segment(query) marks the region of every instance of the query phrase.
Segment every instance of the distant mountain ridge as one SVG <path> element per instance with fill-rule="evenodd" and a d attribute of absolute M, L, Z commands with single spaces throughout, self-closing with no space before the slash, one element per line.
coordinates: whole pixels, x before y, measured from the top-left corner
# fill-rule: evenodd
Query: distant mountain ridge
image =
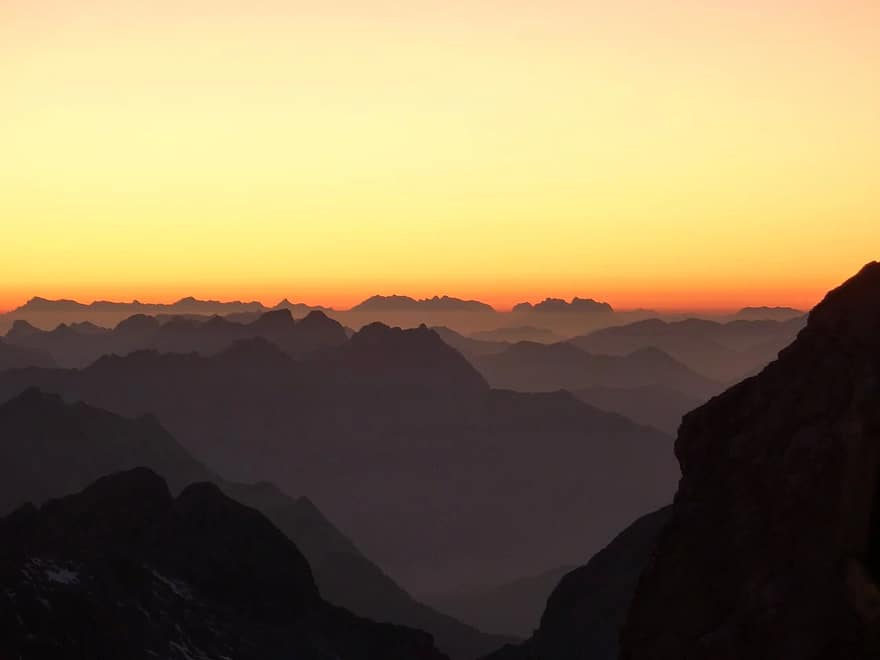
<path fill-rule="evenodd" d="M 90 324 L 60 325 L 51 331 L 43 331 L 22 320 L 16 320 L 4 339 L 9 343 L 48 354 L 59 366 L 74 367 L 85 366 L 102 356 L 111 354 L 124 355 L 137 350 L 154 350 L 173 353 L 197 352 L 203 354 L 218 352 L 240 340 L 259 338 L 270 341 L 292 356 L 301 356 L 320 349 L 341 345 L 348 340 L 343 326 L 320 311 L 311 311 L 301 320 L 294 320 L 288 307 L 263 313 L 249 323 L 239 323 L 220 316 L 192 319 L 184 317 L 174 317 L 163 323 L 153 316 L 138 314 L 124 319 L 110 331 Z"/>
<path fill-rule="evenodd" d="M 597 386 L 623 388 L 654 386 L 668 387 L 693 398 L 704 400 L 721 389 L 719 384 L 689 368 L 664 352 L 655 348 L 641 348 L 625 355 L 606 355 L 586 352 L 572 343 L 541 344 L 533 342 L 518 342 L 497 353 L 472 357 L 472 363 L 494 387 L 514 389 L 520 391 L 551 391 L 561 389 L 574 391 Z"/>
<path fill-rule="evenodd" d="M 446 296 L 435 296 L 431 298 L 415 299 L 408 296 L 394 295 L 389 296 L 375 295 L 352 307 L 350 311 L 440 311 L 495 312 L 494 308 L 487 304 L 476 300 L 467 300 Z"/>
<path fill-rule="evenodd" d="M 513 312 L 532 312 L 593 313 L 609 313 L 615 311 L 609 303 L 597 301 L 591 298 L 581 298 L 575 297 L 569 302 L 559 298 L 546 298 L 541 302 L 533 304 L 529 302 L 523 302 L 516 304 L 513 308 Z"/>

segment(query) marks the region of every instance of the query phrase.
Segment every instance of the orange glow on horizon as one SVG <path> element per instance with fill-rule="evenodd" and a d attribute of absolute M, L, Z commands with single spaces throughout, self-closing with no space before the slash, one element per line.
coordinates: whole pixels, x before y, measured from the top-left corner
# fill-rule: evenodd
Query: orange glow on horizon
<path fill-rule="evenodd" d="M 0 309 L 12 309 L 34 295 L 50 298 L 171 301 L 184 297 L 302 301 L 345 309 L 374 293 L 480 299 L 502 310 L 526 299 L 592 297 L 622 309 L 729 310 L 748 305 L 809 306 L 880 253 L 880 4 L 873 0 L 683 0 L 674 4 L 658 0 L 549 0 L 545 3 L 348 0 L 328 4 L 310 1 L 135 0 L 9 0 L 0 7 L 0 213 Z"/>

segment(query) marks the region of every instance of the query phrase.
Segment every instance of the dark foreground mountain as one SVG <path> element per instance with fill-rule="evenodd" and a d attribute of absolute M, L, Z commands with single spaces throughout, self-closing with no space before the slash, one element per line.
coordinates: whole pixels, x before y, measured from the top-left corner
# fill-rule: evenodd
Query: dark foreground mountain
<path fill-rule="evenodd" d="M 291 498 L 269 483 L 251 484 L 231 483 L 218 477 L 191 456 L 150 416 L 132 420 L 81 403 L 65 404 L 60 397 L 31 389 L 0 406 L 0 516 L 28 501 L 39 505 L 50 499 L 76 492 L 100 477 L 110 473 L 145 466 L 165 476 L 174 493 L 193 482 L 210 481 L 218 485 L 228 496 L 261 512 L 292 540 L 308 559 L 322 596 L 328 601 L 375 620 L 402 624 L 432 632 L 439 646 L 453 658 L 472 658 L 500 646 L 506 639 L 484 634 L 415 600 L 368 559 L 305 497 Z"/>
<path fill-rule="evenodd" d="M 758 371 L 775 358 L 780 350 L 791 343 L 805 322 L 803 314 L 786 320 L 736 320 L 724 323 L 694 318 L 671 322 L 655 318 L 624 325 L 597 330 L 587 335 L 570 339 L 571 343 L 586 351 L 597 354 L 622 356 L 648 348 L 660 349 L 698 373 L 721 383 L 733 383 Z"/>
<path fill-rule="evenodd" d="M 667 436 L 586 405 L 564 391 L 537 394 L 492 390 L 464 358 L 426 328 L 404 331 L 375 324 L 361 330 L 342 347 L 297 361 L 266 341 L 249 340 L 211 357 L 140 352 L 124 357 L 105 357 L 83 371 L 33 370 L 0 374 L 0 400 L 32 384 L 134 418 L 151 411 L 182 445 L 219 474 L 238 481 L 270 480 L 286 491 L 306 493 L 362 550 L 410 590 L 425 593 L 462 589 L 537 573 L 549 566 L 571 565 L 594 553 L 613 533 L 642 512 L 669 501 L 678 477 Z"/>
<path fill-rule="evenodd" d="M 561 389 L 575 390 L 596 387 L 629 388 L 651 386 L 662 386 L 679 392 L 689 397 L 704 400 L 721 388 L 717 383 L 699 374 L 656 348 L 643 348 L 626 355 L 604 355 L 588 353 L 570 343 L 543 344 L 532 342 L 519 342 L 496 354 L 472 357 L 472 362 L 493 387 L 508 388 L 521 391 L 551 391 Z"/>
<path fill-rule="evenodd" d="M 157 317 L 136 314 L 122 321 L 110 331 L 88 324 L 60 325 L 52 331 L 42 331 L 24 321 L 16 321 L 6 336 L 6 342 L 20 347 L 40 351 L 51 356 L 58 365 L 68 367 L 83 367 L 104 355 L 114 354 L 125 355 L 134 351 L 149 349 L 172 353 L 187 353 L 194 352 L 207 355 L 221 351 L 237 341 L 248 339 L 264 339 L 273 343 L 292 356 L 303 356 L 315 351 L 343 344 L 347 338 L 344 328 L 320 311 L 312 311 L 302 320 L 294 320 L 289 309 L 283 308 L 259 315 L 254 321 L 242 323 L 223 317 L 175 317 L 163 322 Z"/>
<path fill-rule="evenodd" d="M 880 657 L 880 501 L 878 483 L 880 466 L 880 263 L 872 263 L 824 299 L 811 313 L 797 340 L 760 374 L 737 385 L 685 417 L 675 448 L 684 473 L 674 503 L 673 518 L 660 537 L 656 556 L 642 578 L 622 638 L 622 658 L 629 660 L 730 660 L 748 658 L 783 660 L 857 660 Z"/>
<path fill-rule="evenodd" d="M 671 515 L 670 506 L 637 519 L 585 565 L 566 574 L 553 591 L 548 600 L 538 629 L 530 639 L 518 646 L 508 645 L 484 660 L 618 660 L 618 639 L 640 575 L 649 562 L 658 536 Z"/>
<path fill-rule="evenodd" d="M 144 467 L 100 479 L 80 493 L 49 502 L 39 509 L 26 505 L 0 522 L 0 656 L 12 658 L 162 658 L 188 660 L 195 657 L 264 660 L 298 658 L 433 660 L 443 658 L 426 633 L 388 624 L 377 624 L 322 601 L 305 558 L 292 543 L 261 514 L 228 498 L 212 483 L 188 485 L 175 500 L 163 479 Z"/>

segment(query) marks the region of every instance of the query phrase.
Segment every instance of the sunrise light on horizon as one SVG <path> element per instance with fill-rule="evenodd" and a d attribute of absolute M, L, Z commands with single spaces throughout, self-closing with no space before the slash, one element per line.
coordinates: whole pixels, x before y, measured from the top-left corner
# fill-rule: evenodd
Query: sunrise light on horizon
<path fill-rule="evenodd" d="M 623 309 L 733 309 L 747 305 L 787 305 L 804 309 L 878 253 L 880 246 L 880 130 L 880 4 L 864 0 L 755 2 L 628 0 L 615 4 L 558 0 L 538 4 L 484 0 L 469 2 L 234 2 L 10 1 L 0 7 L 0 235 L 0 310 L 9 310 L 35 295 L 53 298 L 171 301 L 181 297 L 305 301 L 344 309 L 373 294 L 448 295 L 483 300 L 502 310 L 525 299 L 593 297 Z"/>

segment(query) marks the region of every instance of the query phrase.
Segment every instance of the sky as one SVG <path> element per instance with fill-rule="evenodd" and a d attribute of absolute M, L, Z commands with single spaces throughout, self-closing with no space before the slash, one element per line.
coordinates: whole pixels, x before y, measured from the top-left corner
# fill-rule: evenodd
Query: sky
<path fill-rule="evenodd" d="M 375 293 L 478 298 L 503 309 L 520 300 L 578 296 L 607 300 L 618 308 L 721 309 L 768 303 L 806 308 L 880 252 L 880 4 L 874 0 L 623 0 L 608 2 L 559 0 L 261 1 L 4 0 L 0 5 L 0 309 L 10 309 L 33 296 L 166 302 L 187 295 L 225 299 L 294 300 L 345 307 Z"/>

